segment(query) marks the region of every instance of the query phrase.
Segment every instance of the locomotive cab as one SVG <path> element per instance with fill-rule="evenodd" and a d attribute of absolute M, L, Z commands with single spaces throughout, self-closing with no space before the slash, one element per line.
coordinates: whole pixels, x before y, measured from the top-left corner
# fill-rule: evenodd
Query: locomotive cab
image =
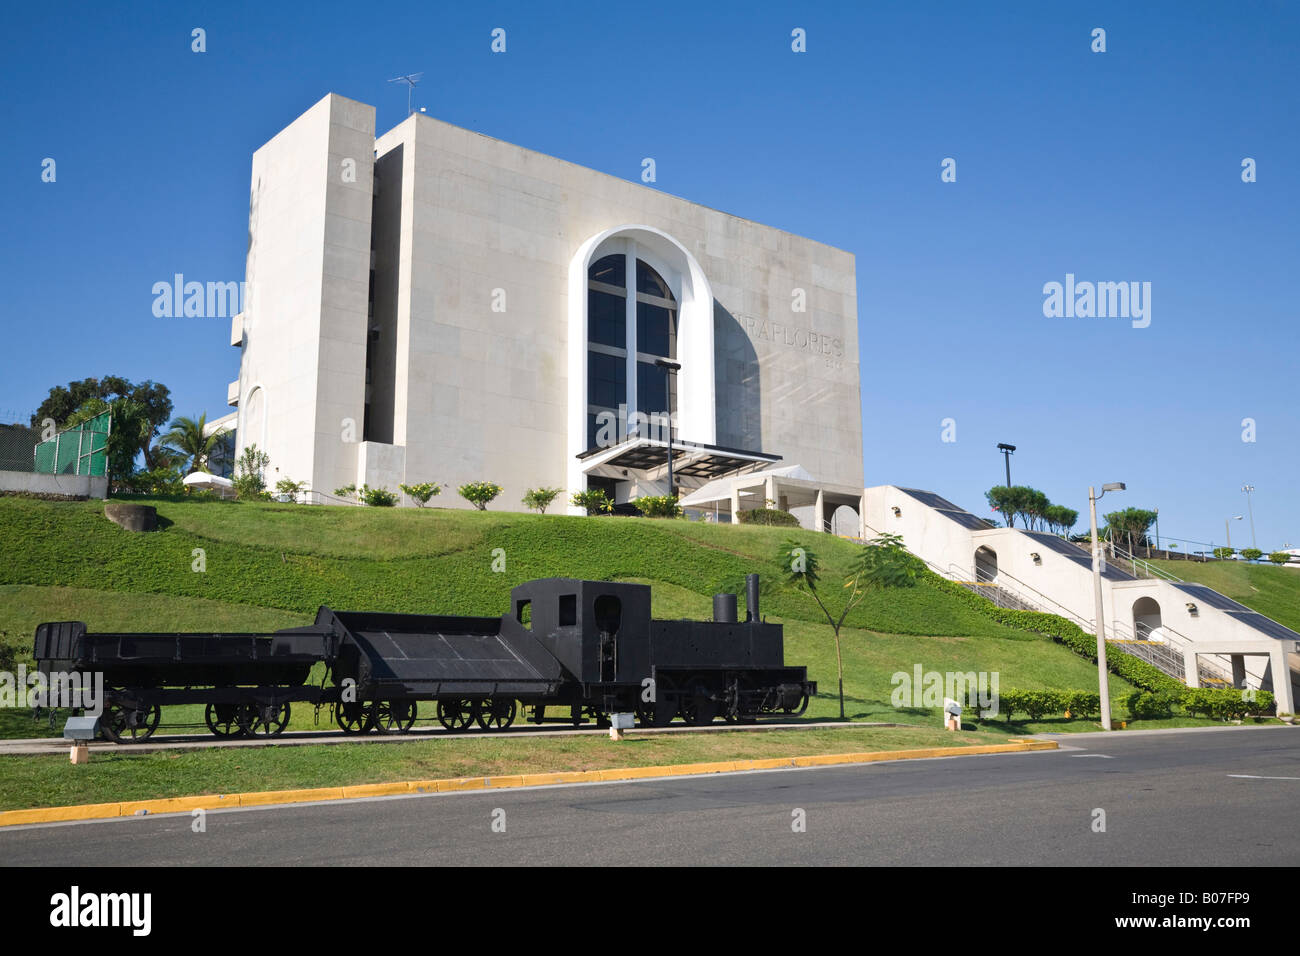
<path fill-rule="evenodd" d="M 551 578 L 528 582 L 512 590 L 512 617 L 558 660 L 571 680 L 585 684 L 639 683 L 649 673 L 650 589 L 647 585 L 589 581 L 567 578 Z"/>

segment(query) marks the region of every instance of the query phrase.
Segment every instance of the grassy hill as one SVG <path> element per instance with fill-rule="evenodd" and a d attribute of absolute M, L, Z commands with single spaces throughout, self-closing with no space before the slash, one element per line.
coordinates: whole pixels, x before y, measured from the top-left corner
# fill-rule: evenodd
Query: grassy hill
<path fill-rule="evenodd" d="M 775 556 L 780 543 L 792 537 L 814 550 L 824 563 L 823 587 L 833 607 L 841 599 L 839 584 L 858 546 L 848 541 L 805 531 L 663 520 L 592 518 L 436 509 L 382 509 L 156 500 L 162 529 L 149 535 L 126 532 L 105 519 L 101 502 L 64 503 L 0 497 L 0 637 L 29 659 L 32 631 L 41 620 L 85 620 L 92 630 L 260 630 L 308 623 L 319 605 L 359 610 L 496 615 L 505 611 L 513 585 L 547 575 L 651 583 L 655 616 L 709 618 L 714 591 L 738 588 L 746 571 L 763 574 L 763 614 L 786 625 L 786 661 L 806 665 L 823 690 L 808 711 L 811 717 L 836 716 L 834 643 L 813 599 L 782 581 Z M 1096 689 L 1096 667 L 1047 638 L 995 623 L 969 603 L 923 582 L 918 587 L 875 592 L 850 615 L 844 634 L 847 712 L 852 718 L 938 724 L 937 711 L 895 709 L 890 705 L 891 675 L 921 665 L 926 670 L 999 672 L 1001 689 Z M 0 735 L 31 735 L 31 719 L 0 713 Z M 1088 728 L 1090 723 L 1046 720 L 1007 729 Z M 1112 675 L 1112 695 L 1119 699 L 1134 688 Z M 195 572 L 196 549 L 201 548 L 207 571 Z"/>
<path fill-rule="evenodd" d="M 1191 583 L 1201 584 L 1212 588 L 1232 599 L 1296 631 L 1300 631 L 1300 569 L 1254 564 L 1242 561 L 1191 562 L 1187 561 L 1152 561 L 1151 563 Z"/>

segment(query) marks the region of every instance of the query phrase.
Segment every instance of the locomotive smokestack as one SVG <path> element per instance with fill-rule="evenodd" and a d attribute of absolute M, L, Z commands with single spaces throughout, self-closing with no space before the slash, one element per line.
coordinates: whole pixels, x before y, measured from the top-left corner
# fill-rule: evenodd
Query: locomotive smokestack
<path fill-rule="evenodd" d="M 713 621 L 720 623 L 737 623 L 737 598 L 735 594 L 729 593 L 718 593 L 713 596 Z"/>
<path fill-rule="evenodd" d="M 746 580 L 747 621 L 759 622 L 759 612 L 759 574 L 747 574 Z"/>

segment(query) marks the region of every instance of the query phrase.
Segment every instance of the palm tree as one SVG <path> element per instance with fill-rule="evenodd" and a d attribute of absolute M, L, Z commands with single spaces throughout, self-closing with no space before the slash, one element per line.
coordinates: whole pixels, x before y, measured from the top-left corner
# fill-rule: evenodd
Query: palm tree
<path fill-rule="evenodd" d="M 172 420 L 167 434 L 163 436 L 160 443 L 167 449 L 174 452 L 184 460 L 188 459 L 190 463 L 188 468 L 183 470 L 188 474 L 206 469 L 208 460 L 219 439 L 217 434 L 206 435 L 206 412 L 196 419 L 181 416 Z"/>

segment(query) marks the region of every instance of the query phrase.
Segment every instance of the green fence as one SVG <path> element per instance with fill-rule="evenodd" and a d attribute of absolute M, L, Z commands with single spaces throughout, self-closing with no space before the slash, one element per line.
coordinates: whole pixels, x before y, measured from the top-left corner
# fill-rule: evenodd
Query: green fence
<path fill-rule="evenodd" d="M 111 412 L 106 411 L 77 427 L 58 433 L 55 438 L 39 444 L 35 447 L 34 470 L 39 473 L 103 476 L 107 475 L 107 448 L 110 429 Z"/>

